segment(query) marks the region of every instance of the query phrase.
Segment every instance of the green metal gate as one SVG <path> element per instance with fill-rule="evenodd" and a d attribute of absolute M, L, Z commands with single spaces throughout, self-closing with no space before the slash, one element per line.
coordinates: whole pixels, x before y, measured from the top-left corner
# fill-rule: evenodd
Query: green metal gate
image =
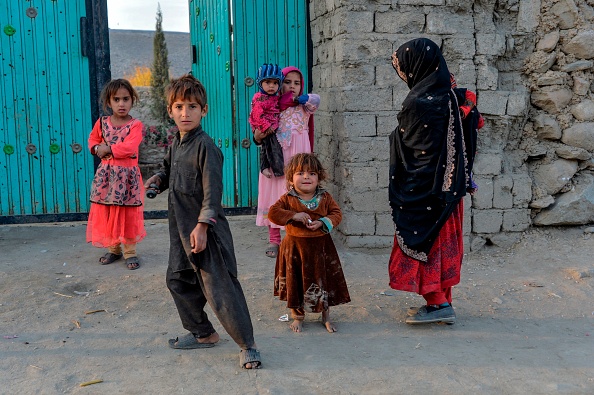
<path fill-rule="evenodd" d="M 194 55 L 192 73 L 204 83 L 208 95 L 209 112 L 203 121 L 203 127 L 223 151 L 225 158 L 223 177 L 224 185 L 223 204 L 227 207 L 256 207 L 259 166 L 259 153 L 252 141 L 252 135 L 248 120 L 252 96 L 257 92 L 255 77 L 259 66 L 264 63 L 275 63 L 282 67 L 291 65 L 301 68 L 306 78 L 308 74 L 308 51 L 309 45 L 307 0 L 190 0 L 190 29 Z"/>
<path fill-rule="evenodd" d="M 3 0 L 0 4 L 0 92 L 2 106 L 0 128 L 0 216 L 76 213 L 88 212 L 88 191 L 93 173 L 93 161 L 86 148 L 88 135 L 91 129 L 91 113 L 89 64 L 81 49 L 81 20 L 86 14 L 85 1 Z"/>

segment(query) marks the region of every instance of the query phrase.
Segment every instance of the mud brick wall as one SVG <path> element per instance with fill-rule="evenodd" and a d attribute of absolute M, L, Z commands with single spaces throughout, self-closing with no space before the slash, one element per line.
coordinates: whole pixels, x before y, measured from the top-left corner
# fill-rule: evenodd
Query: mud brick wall
<path fill-rule="evenodd" d="M 592 155 L 594 144 L 593 58 L 594 54 L 594 2 L 590 0 L 489 0 L 478 2 L 453 0 L 310 0 L 310 15 L 313 46 L 313 91 L 321 95 L 322 102 L 316 117 L 316 150 L 329 170 L 330 179 L 327 185 L 343 209 L 345 219 L 339 228 L 341 240 L 349 247 L 390 246 L 394 233 L 388 201 L 389 134 L 396 128 L 398 109 L 409 90 L 392 69 L 390 55 L 403 43 L 416 37 L 427 37 L 439 44 L 459 85 L 478 92 L 478 106 L 487 123 L 479 134 L 479 148 L 474 171 L 480 189 L 474 196 L 465 198 L 465 231 L 467 248 L 478 249 L 487 243 L 512 244 L 523 231 L 533 225 L 585 224 L 594 221 L 594 183 Z"/>

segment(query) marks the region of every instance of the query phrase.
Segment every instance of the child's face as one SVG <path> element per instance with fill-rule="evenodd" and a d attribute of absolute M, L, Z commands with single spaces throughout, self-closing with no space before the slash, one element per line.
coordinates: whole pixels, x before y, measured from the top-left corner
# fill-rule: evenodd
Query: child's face
<path fill-rule="evenodd" d="M 121 87 L 117 90 L 116 94 L 109 99 L 109 106 L 112 110 L 114 115 L 117 117 L 127 117 L 130 110 L 132 106 L 132 98 L 130 93 L 125 87 Z"/>
<path fill-rule="evenodd" d="M 168 111 L 171 118 L 173 119 L 179 130 L 183 134 L 193 130 L 201 124 L 201 119 L 207 114 L 208 108 L 208 104 L 203 107 L 194 99 L 188 100 L 179 99 L 181 100 L 175 100 Z"/>
<path fill-rule="evenodd" d="M 298 194 L 303 195 L 313 194 L 317 188 L 319 179 L 317 173 L 312 171 L 306 171 L 302 169 L 300 171 L 296 171 L 293 175 L 292 181 L 292 185 L 295 190 Z"/>
<path fill-rule="evenodd" d="M 272 79 L 267 79 L 262 81 L 262 87 L 265 92 L 269 95 L 273 95 L 276 94 L 278 90 L 279 84 L 278 80 Z"/>
<path fill-rule="evenodd" d="M 297 97 L 301 90 L 301 76 L 297 71 L 292 71 L 287 74 L 283 80 L 282 93 L 292 92 L 293 98 Z"/>

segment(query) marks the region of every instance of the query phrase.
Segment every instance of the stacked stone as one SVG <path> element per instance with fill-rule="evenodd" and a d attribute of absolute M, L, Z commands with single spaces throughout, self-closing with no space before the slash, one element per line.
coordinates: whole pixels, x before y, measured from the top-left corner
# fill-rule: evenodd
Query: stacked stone
<path fill-rule="evenodd" d="M 396 115 L 409 90 L 392 69 L 390 55 L 403 43 L 416 37 L 427 37 L 441 45 L 450 69 L 455 75 L 459 85 L 477 92 L 479 109 L 486 119 L 486 126 L 479 132 L 479 150 L 474 170 L 480 190 L 474 197 L 465 199 L 465 224 L 466 244 L 479 248 L 489 241 L 503 244 L 516 238 L 500 236 L 501 232 L 510 232 L 517 235 L 530 226 L 531 181 L 525 161 L 527 156 L 521 145 L 522 131 L 528 115 L 530 94 L 522 78 L 523 59 L 534 49 L 533 30 L 537 27 L 540 7 L 538 1 L 525 0 L 504 2 L 492 0 L 479 3 L 451 0 L 327 0 L 310 2 L 313 51 L 313 90 L 322 97 L 321 107 L 316 116 L 317 151 L 330 171 L 329 188 L 341 205 L 345 218 L 339 229 L 346 245 L 352 247 L 390 246 L 393 242 L 394 228 L 391 218 L 387 191 L 388 177 L 389 135 L 397 126 Z"/>
<path fill-rule="evenodd" d="M 594 183 L 592 154 L 594 150 L 594 103 L 593 99 L 594 63 L 594 8 L 591 1 L 561 0 L 557 2 L 543 1 L 541 22 L 535 30 L 537 38 L 535 50 L 528 60 L 526 70 L 532 89 L 531 102 L 534 107 L 530 114 L 526 138 L 535 149 L 531 152 L 529 167 L 534 183 L 534 198 L 530 204 L 536 214 L 532 223 L 539 225 L 576 225 L 594 222 Z"/>

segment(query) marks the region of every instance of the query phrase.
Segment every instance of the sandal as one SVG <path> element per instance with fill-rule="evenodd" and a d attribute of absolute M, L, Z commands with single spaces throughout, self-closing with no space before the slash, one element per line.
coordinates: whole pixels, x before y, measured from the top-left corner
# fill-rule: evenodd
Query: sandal
<path fill-rule="evenodd" d="M 135 270 L 139 268 L 140 266 L 139 261 L 137 257 L 130 257 L 125 260 L 127 268 L 130 270 Z"/>
<path fill-rule="evenodd" d="M 177 349 L 191 349 L 210 348 L 214 347 L 216 343 L 199 343 L 196 337 L 193 333 L 189 333 L 175 339 L 169 339 L 168 343 L 170 348 Z"/>
<path fill-rule="evenodd" d="M 266 256 L 270 257 L 271 258 L 276 258 L 278 254 L 279 249 L 279 245 L 272 243 L 270 243 L 268 248 L 265 251 Z"/>
<path fill-rule="evenodd" d="M 114 254 L 109 252 L 102 256 L 99 260 L 99 261 L 101 265 L 105 265 L 110 264 L 122 258 L 124 254 Z"/>
<path fill-rule="evenodd" d="M 250 349 L 240 351 L 240 364 L 241 368 L 246 369 L 260 369 L 262 366 L 260 359 L 260 354 L 258 350 L 250 348 Z M 247 368 L 246 366 L 248 363 L 251 364 L 251 368 Z"/>

